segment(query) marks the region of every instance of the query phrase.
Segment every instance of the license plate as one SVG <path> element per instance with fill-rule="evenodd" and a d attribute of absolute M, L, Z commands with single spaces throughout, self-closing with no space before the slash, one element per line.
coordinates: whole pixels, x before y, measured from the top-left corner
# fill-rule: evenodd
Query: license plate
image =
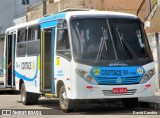
<path fill-rule="evenodd" d="M 112 93 L 114 94 L 127 93 L 127 88 L 113 88 Z"/>

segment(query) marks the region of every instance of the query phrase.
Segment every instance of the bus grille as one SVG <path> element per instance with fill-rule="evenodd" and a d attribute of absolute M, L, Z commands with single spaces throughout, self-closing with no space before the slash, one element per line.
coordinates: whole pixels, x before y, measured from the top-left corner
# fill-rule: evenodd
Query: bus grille
<path fill-rule="evenodd" d="M 125 95 L 134 95 L 136 91 L 136 89 L 130 89 L 129 91 L 128 89 L 126 93 L 122 93 L 114 94 L 113 95 L 112 90 L 102 90 L 103 94 L 106 96 L 112 96 Z"/>
<path fill-rule="evenodd" d="M 100 77 L 96 77 L 96 79 L 98 83 L 98 84 L 103 85 L 121 85 L 134 84 L 138 84 L 140 82 L 141 76 L 137 76 L 135 77 L 129 77 L 121 78 L 123 77 L 119 78 L 114 78 Z"/>

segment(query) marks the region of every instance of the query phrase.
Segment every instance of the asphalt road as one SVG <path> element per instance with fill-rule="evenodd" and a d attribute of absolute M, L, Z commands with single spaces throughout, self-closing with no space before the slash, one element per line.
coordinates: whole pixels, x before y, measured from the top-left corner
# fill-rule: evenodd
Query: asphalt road
<path fill-rule="evenodd" d="M 20 99 L 20 95 L 12 94 L 1 93 L 0 96 L 0 109 L 2 110 L 6 109 L 19 110 L 38 110 L 42 111 L 42 114 L 57 115 L 74 115 L 72 116 L 81 115 L 115 115 L 119 117 L 125 118 L 121 116 L 124 115 L 136 116 L 132 114 L 138 113 L 142 116 L 141 112 L 147 112 L 154 111 L 160 113 L 160 110 L 156 109 L 150 108 L 149 107 L 144 105 L 142 108 L 142 106 L 132 109 L 128 109 L 123 107 L 123 106 L 120 102 L 114 103 L 115 102 L 104 104 L 90 104 L 86 103 L 84 104 L 80 104 L 76 107 L 78 108 L 74 110 L 74 112 L 69 113 L 65 113 L 59 109 L 59 105 L 58 100 L 54 99 L 42 98 L 40 98 L 38 104 L 36 105 L 25 106 L 21 103 Z M 158 117 L 158 115 L 155 116 Z"/>

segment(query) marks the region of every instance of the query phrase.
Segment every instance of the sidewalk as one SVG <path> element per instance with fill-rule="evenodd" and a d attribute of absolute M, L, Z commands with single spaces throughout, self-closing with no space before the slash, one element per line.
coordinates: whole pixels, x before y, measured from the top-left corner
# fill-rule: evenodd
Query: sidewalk
<path fill-rule="evenodd" d="M 2 77 L 0 77 L 0 83 L 4 81 L 4 78 Z"/>
<path fill-rule="evenodd" d="M 4 83 L 4 78 L 2 77 L 0 77 L 0 84 L 3 83 Z"/>
<path fill-rule="evenodd" d="M 139 98 L 140 105 L 142 106 L 146 106 L 156 109 L 160 109 L 160 93 L 156 93 L 155 96 L 149 97 Z"/>

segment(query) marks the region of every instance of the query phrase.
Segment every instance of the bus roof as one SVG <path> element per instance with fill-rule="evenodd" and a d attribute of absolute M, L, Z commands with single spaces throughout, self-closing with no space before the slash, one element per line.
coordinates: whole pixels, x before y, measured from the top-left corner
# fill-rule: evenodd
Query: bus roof
<path fill-rule="evenodd" d="M 47 16 L 40 19 L 39 22 L 41 23 L 49 21 L 56 19 L 60 19 L 65 18 L 66 13 L 65 12 L 61 12 L 63 13 L 60 13 L 52 15 Z"/>
<path fill-rule="evenodd" d="M 103 15 L 110 16 L 129 17 L 136 18 L 138 17 L 132 14 L 119 12 L 104 11 L 89 10 L 91 11 L 74 11 L 64 12 L 48 16 L 42 18 L 38 21 L 41 23 L 49 21 L 56 19 L 60 19 L 72 16 L 75 15 L 73 16 L 77 15 L 75 16 L 84 15 L 90 16 L 93 15 Z"/>
<path fill-rule="evenodd" d="M 28 27 L 39 24 L 38 20 L 39 21 L 39 20 L 40 19 L 28 22 L 23 23 L 9 28 L 6 30 L 6 32 L 11 31 L 13 31 L 21 28 Z"/>
<path fill-rule="evenodd" d="M 63 12 L 51 15 L 44 17 L 41 18 L 36 20 L 20 24 L 21 25 L 17 25 L 7 29 L 6 32 L 10 31 L 14 31 L 14 30 L 26 27 L 29 27 L 33 25 L 40 24 L 42 29 L 45 28 L 52 27 L 56 26 L 58 22 L 57 20 L 60 19 L 64 19 L 64 18 L 68 19 L 72 16 L 100 16 L 98 15 L 103 16 L 114 17 L 118 18 L 119 17 L 132 18 L 134 19 L 138 17 L 136 16 L 131 14 L 119 12 L 103 11 L 90 10 L 88 11 L 73 11 Z"/>
<path fill-rule="evenodd" d="M 83 17 L 88 16 L 86 17 L 91 16 L 105 16 L 115 18 L 130 18 L 134 19 L 138 17 L 136 16 L 131 14 L 118 12 L 102 11 L 90 10 L 88 11 L 72 11 L 64 12 L 48 16 L 41 18 L 39 21 L 40 24 L 42 29 L 46 28 L 53 27 L 57 26 L 58 20 L 59 19 L 68 19 L 73 16 L 85 16 Z"/>
<path fill-rule="evenodd" d="M 103 16 L 107 16 L 110 17 L 108 16 L 117 17 L 125 17 L 136 18 L 138 17 L 132 14 L 119 12 L 105 11 L 101 11 L 91 10 L 89 11 L 80 11 L 68 12 L 66 15 L 66 17 L 77 16 L 92 16 L 96 15 L 94 16 L 99 15 L 97 16 L 101 15 Z"/>

